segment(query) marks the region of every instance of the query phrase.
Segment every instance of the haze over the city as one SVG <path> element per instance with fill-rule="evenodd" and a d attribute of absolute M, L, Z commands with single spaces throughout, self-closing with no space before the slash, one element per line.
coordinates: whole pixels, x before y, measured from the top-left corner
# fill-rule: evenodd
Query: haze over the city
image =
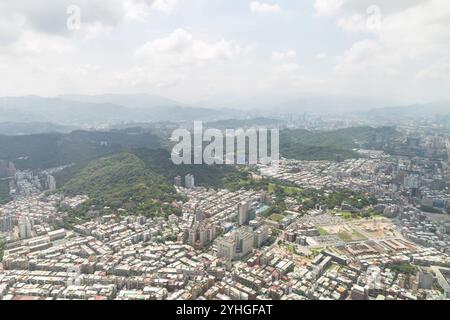
<path fill-rule="evenodd" d="M 342 101 L 350 110 L 450 100 L 450 2 L 443 0 L 410 0 L 406 1 L 370 0 L 310 0 L 298 1 L 278 0 L 244 1 L 216 0 L 99 0 L 94 2 L 86 0 L 19 0 L 0 2 L 0 97 L 25 95 L 54 96 L 65 94 L 145 93 L 172 99 L 185 104 L 205 107 L 256 108 L 271 101 L 327 100 L 326 106 L 333 108 L 333 101 Z M 66 11 L 72 4 L 80 9 L 80 27 L 73 30 L 66 25 L 75 11 Z"/>

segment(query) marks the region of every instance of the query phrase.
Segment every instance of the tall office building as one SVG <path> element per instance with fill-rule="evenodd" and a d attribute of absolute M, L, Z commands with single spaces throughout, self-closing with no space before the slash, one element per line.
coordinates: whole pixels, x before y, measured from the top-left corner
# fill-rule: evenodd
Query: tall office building
<path fill-rule="evenodd" d="M 238 223 L 240 226 L 244 225 L 248 223 L 250 219 L 249 218 L 250 203 L 247 201 L 243 201 L 245 202 L 241 202 L 238 206 Z"/>
<path fill-rule="evenodd" d="M 241 257 L 245 256 L 253 250 L 254 240 L 254 233 L 252 229 L 248 227 L 244 227 L 244 228 L 239 229 L 239 231 L 235 234 L 237 245 L 236 251 L 238 256 Z"/>
<path fill-rule="evenodd" d="M 229 261 L 239 259 L 247 255 L 253 250 L 254 246 L 254 233 L 252 229 L 248 227 L 243 227 L 233 231 L 229 234 L 222 238 L 217 241 L 217 246 L 218 256 L 224 258 Z"/>
<path fill-rule="evenodd" d="M 216 228 L 214 224 L 207 220 L 203 220 L 202 222 L 195 222 L 190 228 L 186 230 L 187 232 L 187 243 L 197 249 L 201 249 L 210 244 L 215 239 L 216 235 Z"/>
<path fill-rule="evenodd" d="M 217 241 L 217 252 L 218 256 L 224 258 L 228 261 L 230 261 L 234 260 L 235 256 L 235 251 L 236 244 L 233 238 L 231 237 L 226 237 L 228 238 L 223 238 Z"/>
<path fill-rule="evenodd" d="M 269 239 L 270 235 L 270 228 L 266 225 L 262 225 L 254 231 L 254 246 L 255 248 L 259 248 Z"/>

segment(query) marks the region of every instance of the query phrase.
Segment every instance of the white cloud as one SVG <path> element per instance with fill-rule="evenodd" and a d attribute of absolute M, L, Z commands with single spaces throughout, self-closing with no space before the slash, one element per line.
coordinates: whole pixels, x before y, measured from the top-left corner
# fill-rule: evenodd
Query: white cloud
<path fill-rule="evenodd" d="M 206 61 L 217 60 L 228 60 L 232 59 L 241 52 L 241 48 L 232 42 L 223 40 L 212 42 L 208 42 L 194 38 L 192 34 L 185 30 L 180 28 L 175 31 L 166 37 L 160 38 L 150 41 L 136 49 L 137 56 L 153 63 L 164 64 L 170 66 L 177 66 L 188 65 Z"/>
<path fill-rule="evenodd" d="M 337 77 L 336 82 L 343 86 L 367 93 L 382 95 L 400 95 L 412 97 L 424 96 L 429 99 L 444 94 L 443 89 L 436 86 L 428 86 L 427 79 L 438 78 L 445 79 L 443 70 L 448 70 L 448 60 L 446 60 L 450 55 L 450 2 L 443 0 L 434 0 L 430 1 L 415 1 L 416 5 L 401 10 L 397 7 L 390 13 L 383 16 L 382 25 L 376 37 L 359 40 L 350 47 L 339 60 L 335 68 Z M 340 22 L 340 27 L 347 31 L 356 32 L 363 32 L 363 23 L 359 18 L 350 23 Z"/>
<path fill-rule="evenodd" d="M 163 12 L 167 14 L 173 12 L 177 5 L 178 0 L 157 0 L 155 1 L 154 1 L 151 7 L 154 10 Z"/>
<path fill-rule="evenodd" d="M 441 60 L 419 71 L 416 76 L 416 79 L 420 81 L 439 81 L 444 82 L 442 81 L 448 82 L 450 79 L 450 60 Z"/>
<path fill-rule="evenodd" d="M 403 11 L 408 8 L 410 8 L 420 4 L 423 4 L 434 0 L 361 0 L 315 0 L 315 7 L 317 15 L 326 16 L 330 16 L 343 13 L 354 14 L 354 13 L 365 14 L 369 6 L 379 6 L 384 14 L 390 14 Z"/>
<path fill-rule="evenodd" d="M 81 36 L 92 37 L 112 28 L 116 27 L 123 23 L 128 19 L 141 19 L 146 17 L 150 12 L 157 11 L 168 14 L 174 11 L 178 2 L 177 0 L 98 0 L 94 1 L 90 0 L 34 0 L 32 5 L 28 0 L 16 0 L 12 1 L 0 1 L 0 21 L 11 26 L 6 40 L 4 27 L 0 24 L 0 45 L 7 40 L 9 42 L 17 41 L 22 33 L 17 31 L 15 26 L 20 23 L 21 31 L 26 30 L 35 32 L 38 34 L 47 34 L 65 37 Z M 66 10 L 73 5 L 79 8 L 80 14 L 81 29 L 76 31 L 67 29 L 67 21 L 70 15 Z"/>
<path fill-rule="evenodd" d="M 273 52 L 271 57 L 273 61 L 278 62 L 286 60 L 295 59 L 297 56 L 297 54 L 295 50 L 288 50 L 290 51 L 283 52 L 279 52 L 277 51 Z"/>
<path fill-rule="evenodd" d="M 114 76 L 117 86 L 131 85 L 136 88 L 149 88 L 168 90 L 176 86 L 177 90 L 186 90 L 191 91 L 196 90 L 201 91 L 203 87 L 221 78 L 230 76 L 222 70 L 229 70 L 234 62 L 239 63 L 238 59 L 246 54 L 246 50 L 233 42 L 222 39 L 211 41 L 200 39 L 184 29 L 178 28 L 169 35 L 152 40 L 136 48 L 135 53 L 136 60 L 134 66 L 125 72 L 117 72 Z"/>
<path fill-rule="evenodd" d="M 352 32 L 364 32 L 368 31 L 367 26 L 367 17 L 360 14 L 354 14 L 340 18 L 338 22 L 338 26 L 345 31 Z"/>
<path fill-rule="evenodd" d="M 130 20 L 144 20 L 151 12 L 156 11 L 161 12 L 167 15 L 173 13 L 176 8 L 178 4 L 178 0 L 124 0 L 124 10 L 126 18 Z"/>
<path fill-rule="evenodd" d="M 0 46 L 8 45 L 16 41 L 21 35 L 23 31 L 23 28 L 25 24 L 25 20 L 22 16 L 18 15 L 10 15 L 12 16 L 0 17 Z"/>
<path fill-rule="evenodd" d="M 213 5 L 207 0 L 195 1 L 196 5 L 178 10 L 179 0 L 34 0 L 32 7 L 29 0 L 0 1 L 0 94 L 24 93 L 100 92 L 129 90 L 150 91 L 158 89 L 156 93 L 183 94 L 239 92 L 279 90 L 304 91 L 309 90 L 319 93 L 350 94 L 354 92 L 374 96 L 448 97 L 450 42 L 450 1 L 443 0 L 315 0 L 316 14 L 329 18 L 308 17 L 296 20 L 272 21 L 278 25 L 267 25 L 248 20 L 246 15 L 235 14 L 234 10 L 243 10 L 227 1 L 217 1 L 226 9 L 219 13 L 217 2 Z M 279 13 L 283 11 L 276 0 L 261 0 L 250 3 L 250 10 L 255 14 Z M 81 30 L 69 31 L 66 26 L 67 13 L 66 9 L 69 4 L 81 6 Z M 330 30 L 333 35 L 339 32 L 351 33 L 326 42 L 323 27 L 317 27 L 317 19 L 335 23 L 336 30 Z M 366 11 L 374 3 L 381 9 L 381 28 L 374 30 L 368 28 L 371 13 Z M 293 38 L 299 35 L 292 30 L 300 30 L 305 26 L 311 26 L 310 37 L 301 38 L 304 43 Z M 309 48 L 301 56 L 309 64 L 299 65 L 297 59 L 302 48 Z M 225 20 L 230 22 L 234 28 L 222 28 Z M 248 50 L 249 44 L 258 49 L 253 52 Z M 286 47 L 293 50 L 274 51 Z M 349 45 L 349 39 L 357 39 Z"/>
<path fill-rule="evenodd" d="M 315 3 L 315 8 L 318 15 L 323 16 L 330 16 L 335 14 L 338 12 L 342 5 L 344 0 L 316 0 Z"/>
<path fill-rule="evenodd" d="M 280 6 L 276 4 L 263 3 L 258 1 L 252 1 L 250 5 L 250 9 L 252 13 L 259 14 L 273 14 L 280 13 L 282 10 Z"/>
<path fill-rule="evenodd" d="M 278 74 L 288 75 L 292 75 L 301 70 L 301 65 L 300 65 L 296 63 L 283 63 L 285 64 L 278 65 L 274 67 L 274 71 Z"/>
<path fill-rule="evenodd" d="M 71 36 L 72 34 L 67 27 L 67 21 L 69 17 L 67 10 L 70 6 L 76 6 L 80 8 L 82 25 L 89 25 L 99 23 L 106 26 L 117 26 L 123 19 L 123 0 L 99 0 L 95 1 L 85 0 L 35 0 L 32 5 L 26 0 L 16 0 L 14 1 L 2 1 L 0 4 L 0 16 L 20 16 L 24 21 L 24 29 L 41 33 L 64 36 Z"/>

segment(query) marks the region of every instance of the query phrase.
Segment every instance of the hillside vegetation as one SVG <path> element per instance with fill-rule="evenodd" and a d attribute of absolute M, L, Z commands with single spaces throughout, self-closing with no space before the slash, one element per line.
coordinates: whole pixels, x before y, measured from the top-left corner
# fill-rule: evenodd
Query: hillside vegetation
<path fill-rule="evenodd" d="M 280 136 L 280 152 L 283 157 L 301 160 L 332 160 L 354 158 L 358 157 L 358 153 L 353 150 L 359 148 L 372 148 L 381 149 L 390 141 L 398 136 L 398 132 L 394 128 L 388 127 L 379 128 L 365 127 L 356 127 L 337 130 L 320 132 L 314 132 L 300 129 L 296 130 L 282 130 Z"/>
<path fill-rule="evenodd" d="M 159 138 L 150 133 L 137 130 L 110 131 L 106 132 L 75 131 L 68 134 L 52 133 L 21 136 L 4 136 L 0 135 L 0 151 L 1 159 L 12 161 L 18 169 L 45 169 L 75 163 L 83 162 L 107 155 L 138 147 L 155 148 L 159 148 Z"/>
<path fill-rule="evenodd" d="M 235 172 L 236 168 L 234 166 L 226 165 L 176 165 L 172 162 L 169 151 L 164 149 L 152 150 L 142 148 L 132 152 L 144 162 L 147 168 L 164 176 L 172 183 L 174 177 L 178 175 L 183 177 L 188 174 L 194 174 L 196 185 L 216 188 L 221 186 L 221 179 Z"/>
<path fill-rule="evenodd" d="M 129 153 L 122 153 L 111 156 L 98 159 L 91 162 L 64 185 L 60 190 L 68 196 L 81 195 L 88 195 L 91 199 L 91 204 L 99 206 L 109 206 L 116 209 L 122 208 L 132 212 L 143 214 L 147 216 L 162 215 L 167 215 L 173 213 L 178 213 L 178 210 L 171 206 L 171 203 L 178 198 L 174 187 L 167 183 L 166 179 L 160 175 L 146 168 L 144 162 L 134 155 Z"/>

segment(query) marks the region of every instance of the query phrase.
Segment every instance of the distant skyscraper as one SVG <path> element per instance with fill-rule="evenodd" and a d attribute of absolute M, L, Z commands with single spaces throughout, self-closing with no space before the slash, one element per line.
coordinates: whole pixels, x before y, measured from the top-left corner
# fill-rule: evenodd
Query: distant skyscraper
<path fill-rule="evenodd" d="M 193 175 L 189 174 L 185 176 L 185 187 L 189 189 L 195 187 L 195 180 Z"/>
<path fill-rule="evenodd" d="M 13 177 L 16 173 L 16 169 L 13 163 L 8 161 L 0 160 L 0 177 Z"/>
<path fill-rule="evenodd" d="M 48 190 L 52 191 L 56 190 L 56 181 L 54 177 L 50 175 L 48 175 L 47 178 L 47 184 Z"/>
<path fill-rule="evenodd" d="M 176 176 L 174 179 L 174 184 L 175 186 L 180 187 L 182 183 L 182 179 L 181 176 Z"/>

